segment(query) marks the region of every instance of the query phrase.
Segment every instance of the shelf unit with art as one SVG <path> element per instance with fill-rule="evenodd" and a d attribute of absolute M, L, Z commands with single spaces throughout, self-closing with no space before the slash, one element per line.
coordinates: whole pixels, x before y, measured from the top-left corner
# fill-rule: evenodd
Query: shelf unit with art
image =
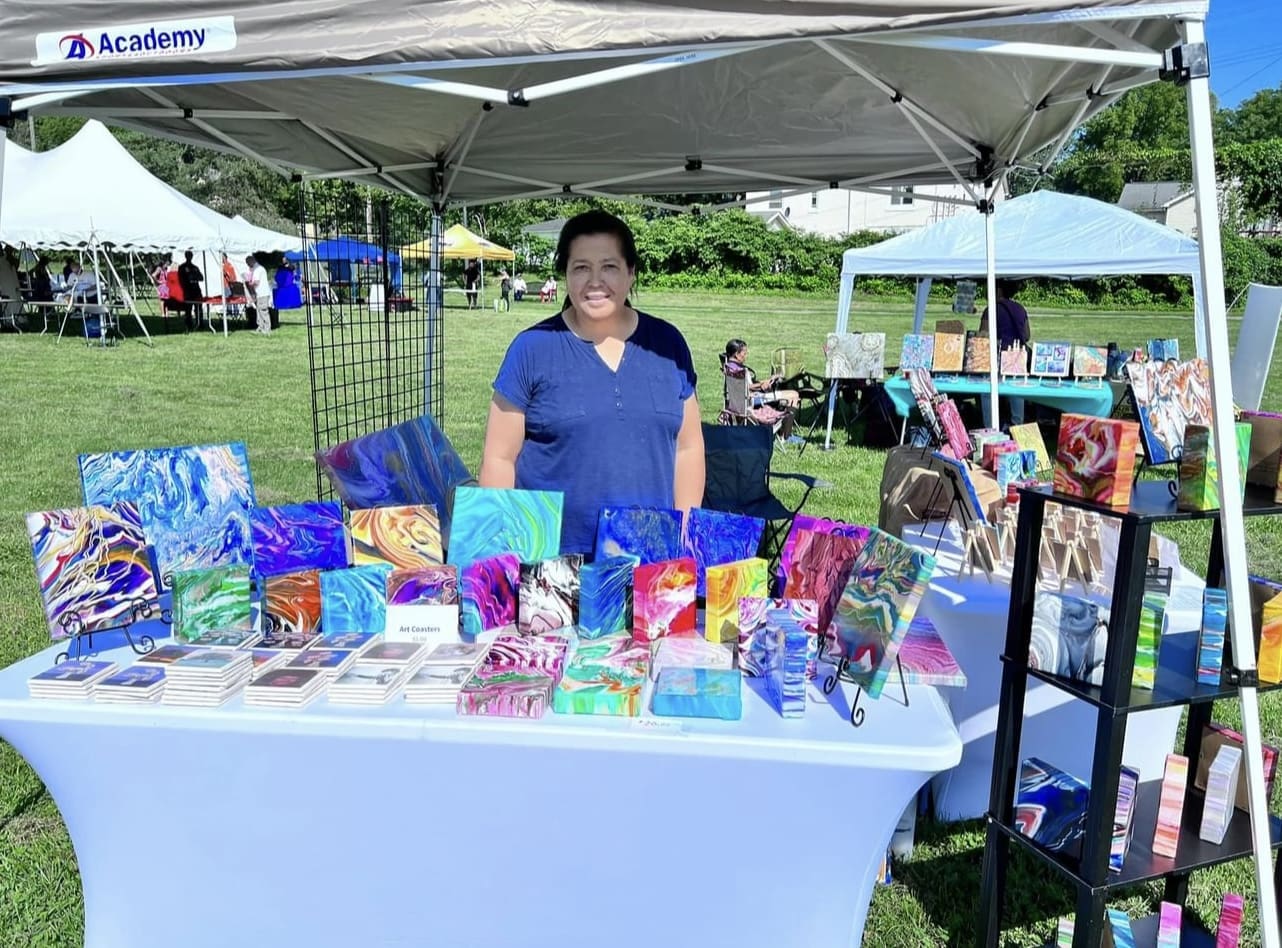
<path fill-rule="evenodd" d="M 1128 507 L 1120 509 L 1052 492 L 1047 487 L 1021 488 L 1010 608 L 1005 647 L 982 884 L 980 945 L 996 948 L 1001 933 L 1010 846 L 1014 845 L 1054 868 L 1075 891 L 1074 948 L 1098 948 L 1111 931 L 1105 910 L 1106 898 L 1116 890 L 1151 881 L 1164 880 L 1164 901 L 1184 904 L 1190 872 L 1253 854 L 1247 813 L 1230 808 L 1231 820 L 1219 846 L 1198 838 L 1205 796 L 1191 785 L 1199 763 L 1203 728 L 1210 723 L 1214 700 L 1237 696 L 1231 651 L 1226 637 L 1220 685 L 1197 684 L 1197 649 L 1167 647 L 1159 651 L 1151 690 L 1133 686 L 1150 540 L 1154 525 L 1165 522 L 1215 518 L 1207 575 L 1208 586 L 1221 584 L 1224 566 L 1218 511 L 1178 511 L 1165 480 L 1135 483 Z M 1092 511 L 1121 521 L 1102 683 L 1096 686 L 1028 667 L 1044 508 L 1050 502 Z M 1023 834 L 1016 820 L 1016 798 L 1021 769 L 1020 743 L 1028 679 L 1041 680 L 1093 705 L 1097 711 L 1092 773 L 1080 776 L 1089 784 L 1084 831 L 1076 848 L 1056 851 Z M 1189 707 L 1183 754 L 1188 760 L 1189 785 L 1184 799 L 1177 848 L 1174 858 L 1154 854 L 1152 845 L 1163 783 L 1161 774 L 1141 774 L 1134 798 L 1133 837 L 1119 872 L 1110 869 L 1127 716 L 1147 709 L 1185 705 Z M 1272 493 L 1249 487 L 1243 506 L 1247 517 L 1282 514 L 1282 505 L 1274 502 Z M 1214 940 L 1186 921 L 1181 945 L 1214 944 Z M 1153 918 L 1136 920 L 1136 945 L 1152 944 Z M 1282 820 L 1270 818 L 1272 848 L 1282 847 Z M 1263 684 L 1261 692 L 1282 686 Z"/>

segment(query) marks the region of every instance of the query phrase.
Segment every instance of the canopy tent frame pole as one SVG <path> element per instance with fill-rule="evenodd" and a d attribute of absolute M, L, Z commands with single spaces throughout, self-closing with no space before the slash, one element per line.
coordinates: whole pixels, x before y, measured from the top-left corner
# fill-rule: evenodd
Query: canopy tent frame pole
<path fill-rule="evenodd" d="M 1234 668 L 1225 673 L 1239 679 L 1250 821 L 1253 844 L 1260 935 L 1265 948 L 1278 948 L 1280 941 L 1273 871 L 1268 801 L 1264 775 L 1257 675 L 1240 473 L 1236 464 L 1221 464 L 1217 487 L 1224 568 L 1229 607 L 1229 628 Z M 1182 66 L 1189 117 L 1192 174 L 1202 280 L 1205 296 L 1204 323 L 1212 393 L 1212 428 L 1216 445 L 1235 445 L 1235 422 L 1230 367 L 1231 356 L 1226 319 L 1222 253 L 1215 173 L 1208 65 L 1205 58 L 1205 27 L 1202 19 L 1188 19 L 1179 24 L 1185 45 L 1172 50 L 1177 68 Z"/>
<path fill-rule="evenodd" d="M 389 174 L 402 171 L 431 169 L 436 167 L 436 162 L 432 161 L 425 162 L 412 162 L 393 165 L 367 165 L 334 171 L 309 171 L 299 172 L 299 176 L 304 180 L 309 181 L 381 175 L 385 176 Z M 422 196 L 415 191 L 412 196 L 421 200 Z"/>
<path fill-rule="evenodd" d="M 887 32 L 853 35 L 845 38 L 858 43 L 903 47 L 958 53 L 977 53 L 989 56 L 1000 56 L 1067 61 L 1076 63 L 1110 65 L 1132 68 L 1157 69 L 1162 66 L 1162 54 L 1154 51 L 1144 52 L 1093 47 L 920 33 L 905 30 L 894 33 Z"/>
<path fill-rule="evenodd" d="M 189 123 L 243 156 L 255 161 L 286 178 L 290 178 L 293 173 L 272 160 L 260 154 L 226 133 L 200 118 L 193 116 L 185 116 Z M 159 104 L 170 109 L 179 109 L 178 105 L 146 85 L 137 85 L 138 91 Z"/>
<path fill-rule="evenodd" d="M 100 248 L 100 243 L 95 237 L 92 245 L 94 254 L 95 270 L 96 276 L 98 269 L 98 253 L 100 249 L 104 260 L 138 326 L 142 332 L 148 346 L 154 346 L 154 343 L 137 308 L 133 297 L 126 287 L 105 247 Z M 101 281 L 99 279 L 99 301 L 102 305 Z M 105 321 L 99 325 L 105 326 Z"/>
<path fill-rule="evenodd" d="M 412 197 L 417 197 L 414 191 L 407 186 L 397 181 L 376 164 L 372 162 L 364 155 L 344 142 L 336 136 L 311 122 L 305 121 L 299 121 L 302 126 L 325 141 L 337 150 L 365 166 L 369 166 L 375 169 L 374 174 L 390 185 Z"/>
<path fill-rule="evenodd" d="M 984 217 L 985 228 L 986 278 L 987 307 L 989 315 L 987 332 L 989 341 L 989 395 L 990 399 L 988 423 L 990 428 L 999 429 L 1000 412 L 999 395 L 999 376 L 996 367 L 999 356 L 997 328 L 998 317 L 996 279 L 996 239 L 994 221 L 994 208 L 992 200 L 986 198 L 979 209 Z"/>

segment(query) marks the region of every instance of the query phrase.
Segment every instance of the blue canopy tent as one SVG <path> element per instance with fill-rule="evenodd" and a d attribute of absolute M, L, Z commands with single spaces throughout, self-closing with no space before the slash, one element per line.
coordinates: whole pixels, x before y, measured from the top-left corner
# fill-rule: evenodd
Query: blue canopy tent
<path fill-rule="evenodd" d="M 323 262 L 329 271 L 332 281 L 340 284 L 353 282 L 353 265 L 377 265 L 383 262 L 384 254 L 381 247 L 349 236 L 339 236 L 318 241 L 308 242 L 301 251 L 292 251 L 285 254 L 286 258 L 292 262 L 310 261 Z M 401 259 L 398 253 L 390 252 L 386 254 L 392 288 L 399 291 L 402 284 Z"/>

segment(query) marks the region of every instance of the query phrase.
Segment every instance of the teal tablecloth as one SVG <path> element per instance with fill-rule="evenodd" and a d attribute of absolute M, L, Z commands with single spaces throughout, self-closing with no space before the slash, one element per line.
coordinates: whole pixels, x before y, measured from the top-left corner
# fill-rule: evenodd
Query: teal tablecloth
<path fill-rule="evenodd" d="M 1114 392 L 1107 383 L 1082 383 L 1070 381 L 1032 380 L 1022 384 L 1002 379 L 998 390 L 1000 396 L 1021 398 L 1056 408 L 1061 411 L 1092 416 L 1107 417 L 1114 407 Z M 977 396 L 990 394 L 990 380 L 981 376 L 934 376 L 934 384 L 939 393 L 954 396 Z M 915 403 L 907 378 L 901 376 L 884 381 L 884 388 L 900 417 L 907 417 Z"/>

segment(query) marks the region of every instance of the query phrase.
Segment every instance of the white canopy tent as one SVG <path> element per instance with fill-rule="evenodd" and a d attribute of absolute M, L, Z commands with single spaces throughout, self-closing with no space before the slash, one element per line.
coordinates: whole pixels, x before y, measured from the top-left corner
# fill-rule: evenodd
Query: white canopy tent
<path fill-rule="evenodd" d="M 1216 440 L 1234 443 L 1205 38 L 1206 0 L 998 0 L 967 6 L 954 0 L 903 0 L 899 3 L 741 0 L 715 4 L 625 0 L 612 4 L 608 30 L 596 9 L 572 0 L 494 0 L 481 13 L 471 0 L 376 0 L 329 9 L 322 18 L 300 0 L 265 5 L 235 0 L 192 0 L 177 20 L 157 23 L 149 0 L 77 0 L 57 5 L 0 0 L 0 111 L 90 115 L 172 138 L 253 156 L 286 175 L 356 178 L 424 198 L 435 207 L 431 239 L 439 247 L 444 206 L 571 194 L 609 196 L 838 187 L 885 192 L 890 185 L 957 181 L 984 215 L 989 299 L 994 295 L 996 252 L 991 203 L 1010 167 L 1047 168 L 1080 123 L 1133 87 L 1154 81 L 1163 67 L 1187 88 Z M 1255 665 L 1238 469 L 1223 467 L 1219 482 L 1234 658 L 1249 674 Z M 1255 688 L 1241 688 L 1262 934 L 1266 945 L 1279 945 Z M 428 321 L 440 316 L 440 300 L 429 300 Z M 142 44 L 149 29 L 167 41 Z"/>
<path fill-rule="evenodd" d="M 1008 277 L 1057 277 L 1066 279 L 1115 275 L 1155 274 L 1191 276 L 1194 288 L 1197 352 L 1206 355 L 1203 319 L 1205 313 L 1197 242 L 1171 229 L 1112 204 L 1085 197 L 1038 190 L 997 204 L 992 217 L 997 275 Z M 984 216 L 962 212 L 929 226 L 867 247 L 844 251 L 835 332 L 847 332 L 857 277 L 869 275 L 919 277 L 913 332 L 921 332 L 932 277 L 983 277 L 989 270 Z M 830 398 L 826 442 L 830 440 L 834 406 Z M 996 385 L 996 363 L 990 368 Z"/>

